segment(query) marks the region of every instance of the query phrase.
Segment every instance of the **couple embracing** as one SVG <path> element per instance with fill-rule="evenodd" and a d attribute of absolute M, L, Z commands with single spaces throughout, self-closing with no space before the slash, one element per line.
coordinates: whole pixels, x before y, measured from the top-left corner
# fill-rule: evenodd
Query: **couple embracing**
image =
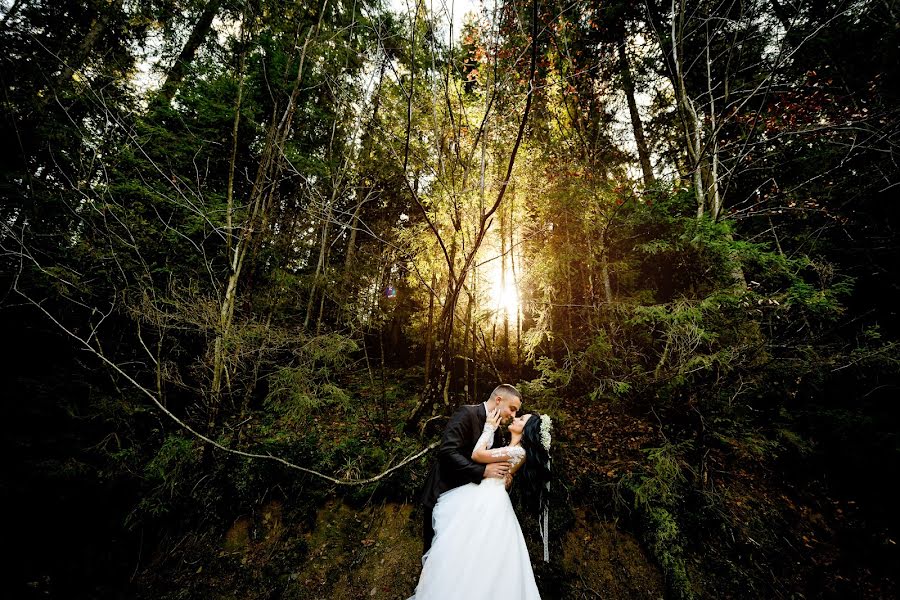
<path fill-rule="evenodd" d="M 547 415 L 521 414 L 522 395 L 511 385 L 501 383 L 483 404 L 462 406 L 454 413 L 445 429 L 435 465 L 424 486 L 422 501 L 424 511 L 423 534 L 424 549 L 422 573 L 413 600 L 489 599 L 536 600 L 540 598 L 522 532 L 507 492 L 514 475 L 520 480 L 525 505 L 543 513 L 542 533 L 545 541 L 545 560 L 547 560 L 546 490 L 549 486 L 550 466 L 549 454 L 551 423 Z M 504 445 L 499 429 L 500 424 L 508 427 L 510 442 Z"/>

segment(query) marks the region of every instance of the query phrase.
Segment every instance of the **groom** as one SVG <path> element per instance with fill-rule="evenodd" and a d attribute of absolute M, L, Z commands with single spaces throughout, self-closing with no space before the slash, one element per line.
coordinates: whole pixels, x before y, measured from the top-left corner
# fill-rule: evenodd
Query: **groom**
<path fill-rule="evenodd" d="M 501 384 L 493 390 L 488 400 L 478 405 L 462 405 L 451 417 L 444 431 L 442 441 L 437 452 L 437 460 L 423 487 L 422 499 L 423 511 L 423 555 L 430 549 L 434 533 L 432 525 L 432 512 L 438 498 L 442 493 L 470 482 L 477 483 L 486 478 L 505 478 L 509 472 L 510 464 L 506 462 L 479 464 L 471 460 L 471 453 L 481 434 L 489 411 L 499 409 L 502 425 L 508 425 L 522 407 L 521 394 L 510 384 Z M 498 430 L 493 441 L 488 447 L 501 444 Z"/>

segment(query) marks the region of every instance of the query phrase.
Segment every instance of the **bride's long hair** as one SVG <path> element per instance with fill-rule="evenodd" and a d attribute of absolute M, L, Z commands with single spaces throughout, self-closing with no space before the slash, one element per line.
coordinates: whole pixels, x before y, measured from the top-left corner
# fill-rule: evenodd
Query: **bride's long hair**
<path fill-rule="evenodd" d="M 550 458 L 548 450 L 543 446 L 541 432 L 542 420 L 540 415 L 532 412 L 532 417 L 527 420 L 522 435 L 521 444 L 526 452 L 526 461 L 520 474 L 522 499 L 527 508 L 542 511 L 546 506 L 548 500 L 546 492 L 546 485 L 550 480 Z"/>

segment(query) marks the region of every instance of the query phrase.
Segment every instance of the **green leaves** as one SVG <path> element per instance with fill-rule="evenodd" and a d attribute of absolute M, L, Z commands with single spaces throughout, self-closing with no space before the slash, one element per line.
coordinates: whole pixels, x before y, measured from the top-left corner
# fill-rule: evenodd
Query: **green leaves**
<path fill-rule="evenodd" d="M 658 447 L 645 449 L 649 472 L 629 474 L 623 480 L 623 485 L 633 493 L 633 504 L 640 514 L 645 536 L 654 556 L 665 572 L 671 590 L 677 598 L 693 598 L 691 582 L 687 573 L 684 556 L 685 537 L 678 522 L 677 511 L 685 494 L 684 486 L 688 483 L 683 471 L 682 455 L 691 449 L 691 442 L 684 442 L 676 446 L 670 443 Z"/>
<path fill-rule="evenodd" d="M 350 338 L 337 334 L 328 334 L 311 338 L 294 350 L 294 365 L 285 366 L 273 372 L 269 377 L 269 391 L 264 402 L 266 407 L 275 411 L 289 423 L 295 424 L 302 421 L 312 413 L 325 406 L 334 405 L 347 406 L 351 400 L 349 393 L 332 381 L 332 377 L 341 373 L 350 361 L 351 353 L 358 349 L 356 342 Z"/>

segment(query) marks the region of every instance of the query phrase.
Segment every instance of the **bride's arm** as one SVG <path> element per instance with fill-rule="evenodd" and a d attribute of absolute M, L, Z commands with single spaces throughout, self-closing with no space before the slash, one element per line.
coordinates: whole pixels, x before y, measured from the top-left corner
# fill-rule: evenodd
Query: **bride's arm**
<path fill-rule="evenodd" d="M 524 453 L 519 456 L 517 460 L 511 461 L 511 468 L 509 474 L 510 479 L 516 472 L 524 465 L 525 461 Z"/>
<path fill-rule="evenodd" d="M 492 450 L 487 450 L 487 445 L 493 437 L 500 420 L 499 414 L 496 410 L 488 414 L 483 431 L 473 449 L 471 456 L 472 460 L 477 463 L 485 464 L 508 461 L 509 457 L 505 447 Z"/>
<path fill-rule="evenodd" d="M 508 490 L 510 488 L 512 483 L 513 477 L 518 470 L 524 465 L 525 460 L 524 459 L 517 461 L 511 461 L 511 468 L 509 472 L 505 477 L 505 486 Z"/>
<path fill-rule="evenodd" d="M 508 447 L 503 447 L 489 450 L 485 449 L 479 449 L 477 445 L 472 454 L 472 460 L 478 463 L 485 464 L 500 462 L 509 461 L 511 457 L 508 451 Z M 487 432 L 487 427 L 482 435 L 485 436 Z M 491 431 L 489 435 L 493 436 L 493 431 Z"/>

